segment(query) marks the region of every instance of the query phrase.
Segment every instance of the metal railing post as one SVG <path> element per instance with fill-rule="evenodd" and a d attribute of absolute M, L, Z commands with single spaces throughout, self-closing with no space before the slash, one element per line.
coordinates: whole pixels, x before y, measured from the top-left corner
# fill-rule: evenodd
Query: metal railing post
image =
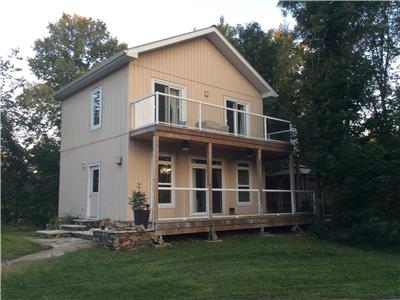
<path fill-rule="evenodd" d="M 155 123 L 158 124 L 159 122 L 159 94 L 160 93 L 156 92 L 155 97 L 155 116 L 156 120 L 155 118 Z"/>
<path fill-rule="evenodd" d="M 264 139 L 266 140 L 268 139 L 267 126 L 267 118 L 268 117 L 264 116 Z"/>
<path fill-rule="evenodd" d="M 202 104 L 203 103 L 199 102 L 199 112 L 198 119 L 199 117 L 198 123 L 199 121 L 198 125 L 199 124 L 198 126 L 201 131 L 202 129 Z"/>

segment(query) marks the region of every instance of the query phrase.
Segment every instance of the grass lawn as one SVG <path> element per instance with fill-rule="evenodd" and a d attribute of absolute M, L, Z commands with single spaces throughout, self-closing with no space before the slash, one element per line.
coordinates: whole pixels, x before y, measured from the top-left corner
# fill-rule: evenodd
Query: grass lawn
<path fill-rule="evenodd" d="M 6 226 L 2 225 L 1 232 L 1 260 L 8 260 L 47 249 L 46 247 L 28 240 L 27 241 L 26 237 L 35 235 L 34 229 L 30 227 L 16 227 Z"/>
<path fill-rule="evenodd" d="M 400 296 L 400 256 L 396 253 L 387 253 L 353 248 L 315 239 L 308 236 L 282 235 L 262 237 L 255 234 L 244 233 L 222 237 L 224 242 L 212 243 L 203 240 L 174 240 L 172 248 L 149 249 L 133 252 L 113 252 L 100 248 L 84 249 L 67 255 L 38 262 L 31 262 L 15 266 L 2 273 L 2 299 L 175 299 L 180 298 L 213 299 L 221 298 L 228 299 L 282 298 L 300 299 L 321 298 L 392 298 Z"/>

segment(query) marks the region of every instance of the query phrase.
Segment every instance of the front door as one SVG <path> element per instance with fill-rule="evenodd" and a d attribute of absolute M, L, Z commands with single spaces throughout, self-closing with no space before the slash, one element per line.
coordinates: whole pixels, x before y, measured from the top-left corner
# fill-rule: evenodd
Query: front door
<path fill-rule="evenodd" d="M 98 219 L 99 217 L 99 199 L 100 177 L 100 167 L 97 163 L 96 165 L 89 166 L 88 179 L 88 189 L 87 212 L 87 218 L 93 218 Z"/>

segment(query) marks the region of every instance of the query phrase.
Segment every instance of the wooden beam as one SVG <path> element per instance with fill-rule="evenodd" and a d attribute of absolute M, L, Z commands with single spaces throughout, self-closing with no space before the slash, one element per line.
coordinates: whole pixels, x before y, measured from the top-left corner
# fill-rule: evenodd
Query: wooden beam
<path fill-rule="evenodd" d="M 295 184 L 294 165 L 294 156 L 291 152 L 291 154 L 289 154 L 289 172 L 290 182 L 291 198 L 292 214 L 295 214 L 296 212 L 295 190 Z"/>
<path fill-rule="evenodd" d="M 201 142 L 205 143 L 212 142 L 213 144 L 224 145 L 241 148 L 261 148 L 267 151 L 284 154 L 292 151 L 293 147 L 292 145 L 275 141 L 269 140 L 268 141 L 242 137 L 232 136 L 222 133 L 208 132 L 185 128 L 179 128 L 161 124 L 154 125 L 144 128 L 131 131 L 129 135 L 133 138 L 149 136 L 153 132 L 157 132 L 160 137 L 178 140 L 183 140 Z"/>
<path fill-rule="evenodd" d="M 158 183 L 159 179 L 158 176 L 159 154 L 159 136 L 155 133 L 153 136 L 152 158 L 152 172 L 151 174 L 152 178 L 151 185 L 152 197 L 153 220 L 154 227 L 157 222 L 158 218 Z"/>

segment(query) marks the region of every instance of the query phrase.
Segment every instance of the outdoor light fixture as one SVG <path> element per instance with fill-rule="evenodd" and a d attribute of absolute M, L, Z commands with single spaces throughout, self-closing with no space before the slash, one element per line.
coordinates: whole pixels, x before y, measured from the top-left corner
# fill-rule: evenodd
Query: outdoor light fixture
<path fill-rule="evenodd" d="M 246 157 L 248 158 L 252 158 L 253 156 L 253 150 L 251 149 L 247 149 L 246 153 Z"/>
<path fill-rule="evenodd" d="M 209 91 L 207 90 L 204 91 L 204 96 L 207 97 L 209 97 Z"/>
<path fill-rule="evenodd" d="M 183 141 L 181 145 L 181 150 L 184 151 L 188 151 L 190 146 L 189 142 L 185 141 Z"/>
<path fill-rule="evenodd" d="M 120 165 L 118 166 L 122 165 L 122 156 L 117 156 L 115 159 L 115 164 Z"/>

